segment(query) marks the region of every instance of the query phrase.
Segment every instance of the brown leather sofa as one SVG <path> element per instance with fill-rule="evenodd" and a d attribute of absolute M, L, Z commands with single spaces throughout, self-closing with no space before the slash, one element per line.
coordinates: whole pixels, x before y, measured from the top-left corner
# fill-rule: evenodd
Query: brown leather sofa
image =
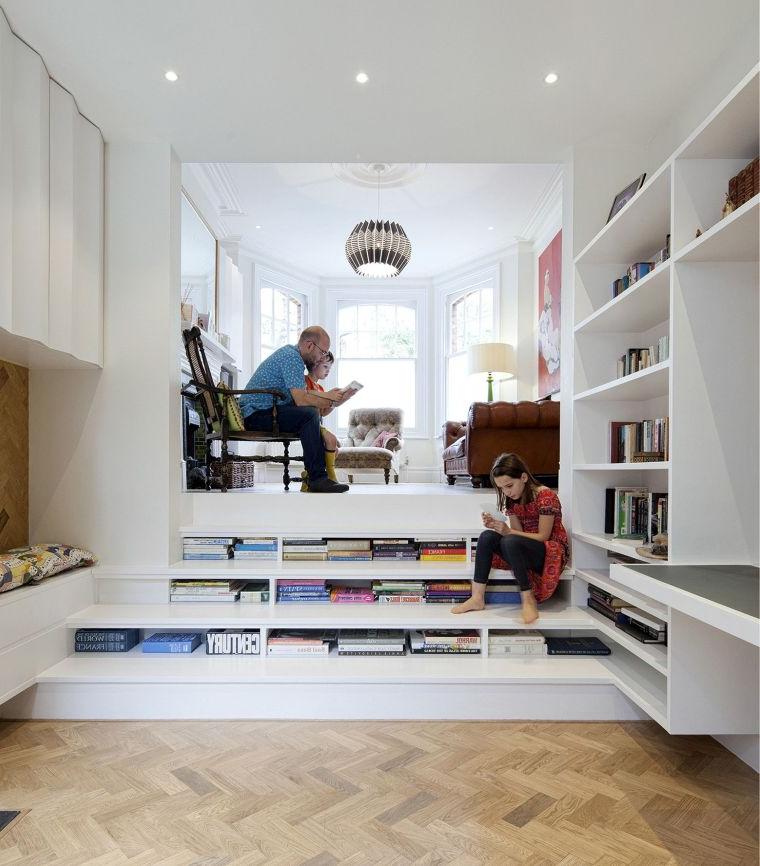
<path fill-rule="evenodd" d="M 490 486 L 490 469 L 496 457 L 503 452 L 514 452 L 521 456 L 541 482 L 556 488 L 559 469 L 559 439 L 560 403 L 555 401 L 534 402 L 524 401 L 513 403 L 499 401 L 490 403 L 472 403 L 469 409 L 467 423 L 446 421 L 443 429 L 444 443 L 443 459 L 444 469 L 449 484 L 453 485 L 457 477 L 470 477 L 473 487 Z"/>

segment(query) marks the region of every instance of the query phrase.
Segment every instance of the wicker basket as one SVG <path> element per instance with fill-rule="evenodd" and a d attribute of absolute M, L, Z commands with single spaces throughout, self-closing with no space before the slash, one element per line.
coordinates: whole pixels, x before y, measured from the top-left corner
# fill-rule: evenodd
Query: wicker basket
<path fill-rule="evenodd" d="M 222 463 L 218 460 L 212 462 L 211 469 L 212 477 L 216 479 L 222 479 L 225 487 L 230 489 L 241 488 L 248 488 L 254 486 L 254 469 L 255 463 L 251 461 L 232 460 Z"/>

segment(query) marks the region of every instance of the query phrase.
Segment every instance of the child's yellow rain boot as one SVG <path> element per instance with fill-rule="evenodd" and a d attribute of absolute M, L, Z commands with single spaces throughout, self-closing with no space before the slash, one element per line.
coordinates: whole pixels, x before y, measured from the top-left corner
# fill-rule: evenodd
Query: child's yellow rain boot
<path fill-rule="evenodd" d="M 327 475 L 329 479 L 337 482 L 338 480 L 336 473 L 335 467 L 336 451 L 326 451 L 325 452 L 325 460 Z"/>

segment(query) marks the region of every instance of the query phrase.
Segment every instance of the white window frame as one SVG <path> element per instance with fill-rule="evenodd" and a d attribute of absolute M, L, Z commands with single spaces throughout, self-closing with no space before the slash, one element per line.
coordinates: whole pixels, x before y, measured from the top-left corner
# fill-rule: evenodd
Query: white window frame
<path fill-rule="evenodd" d="M 441 359 L 442 374 L 436 378 L 436 405 L 435 412 L 438 437 L 442 437 L 442 426 L 447 421 L 460 421 L 465 419 L 446 418 L 446 400 L 448 381 L 448 367 L 450 340 L 450 323 L 449 312 L 451 304 L 471 291 L 491 286 L 492 290 L 492 341 L 499 342 L 501 338 L 501 270 L 499 264 L 491 266 L 446 281 L 436 286 L 437 324 L 437 335 L 436 357 Z"/>
<path fill-rule="evenodd" d="M 416 425 L 412 429 L 402 422 L 402 432 L 405 439 L 429 438 L 428 377 L 428 334 L 427 289 L 421 286 L 377 285 L 353 284 L 345 287 L 325 287 L 325 305 L 327 329 L 333 340 L 333 349 L 337 360 L 339 348 L 337 341 L 339 304 L 345 302 L 383 304 L 400 304 L 415 307 L 417 335 L 417 352 L 415 374 Z M 337 427 L 337 413 L 333 412 L 325 419 L 326 425 L 340 437 L 347 436 L 347 429 Z M 348 383 L 330 383 L 340 387 Z"/>
<path fill-rule="evenodd" d="M 253 329 L 251 369 L 255 370 L 261 362 L 262 343 L 261 338 L 261 291 L 264 286 L 269 286 L 281 292 L 287 296 L 299 300 L 302 304 L 302 329 L 311 324 L 311 315 L 314 308 L 314 287 L 300 279 L 288 273 L 260 265 L 254 261 L 253 300 Z"/>

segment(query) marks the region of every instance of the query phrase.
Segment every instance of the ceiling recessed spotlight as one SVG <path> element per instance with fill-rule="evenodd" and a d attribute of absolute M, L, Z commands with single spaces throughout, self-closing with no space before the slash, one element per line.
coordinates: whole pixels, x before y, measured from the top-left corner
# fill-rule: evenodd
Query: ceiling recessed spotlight
<path fill-rule="evenodd" d="M 262 226 L 257 224 L 256 226 L 255 224 L 255 229 L 259 230 L 260 228 L 261 230 Z"/>
<path fill-rule="evenodd" d="M 494 230 L 494 226 L 488 226 L 488 231 L 492 231 Z"/>
<path fill-rule="evenodd" d="M 359 72 L 355 78 L 356 82 L 361 84 L 365 84 L 369 81 L 369 77 L 367 73 L 363 72 Z"/>
<path fill-rule="evenodd" d="M 167 70 L 164 76 L 167 81 L 174 82 L 178 81 L 178 74 L 173 70 Z"/>
<path fill-rule="evenodd" d="M 551 85 L 557 82 L 559 78 L 558 74 L 554 72 L 551 72 L 546 75 L 544 79 L 545 83 Z"/>

